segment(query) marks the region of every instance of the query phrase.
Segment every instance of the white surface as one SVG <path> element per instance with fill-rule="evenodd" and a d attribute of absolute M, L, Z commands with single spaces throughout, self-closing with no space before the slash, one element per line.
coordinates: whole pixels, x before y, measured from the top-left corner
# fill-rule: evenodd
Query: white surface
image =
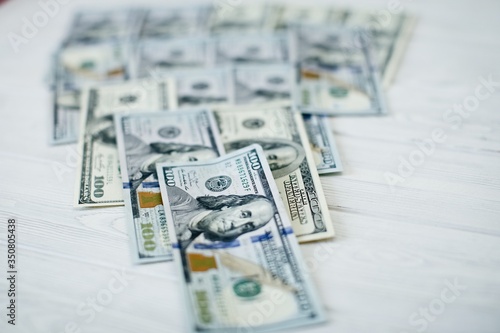
<path fill-rule="evenodd" d="M 329 245 L 334 249 L 331 254 L 313 256 L 322 243 L 301 246 L 305 257 L 317 263 L 312 273 L 329 315 L 329 324 L 300 330 L 296 332 L 363 332 L 398 333 L 405 332 L 500 333 L 500 96 L 498 92 L 483 102 L 458 130 L 443 120 L 444 111 L 473 93 L 480 76 L 498 75 L 500 54 L 499 22 L 500 2 L 492 0 L 459 1 L 401 1 L 403 7 L 419 15 L 419 21 L 394 83 L 387 93 L 391 115 L 379 118 L 337 118 L 332 121 L 345 168 L 341 176 L 321 176 L 338 236 Z M 131 266 L 123 208 L 75 210 L 71 205 L 75 172 L 75 146 L 50 147 L 47 143 L 50 96 L 43 82 L 51 54 L 63 35 L 74 8 L 82 4 L 105 4 L 101 1 L 71 1 L 15 55 L 5 35 L 11 31 L 19 33 L 23 16 L 30 17 L 40 9 L 36 1 L 11 0 L 0 7 L 0 248 L 0 270 L 6 271 L 6 226 L 8 217 L 17 219 L 19 236 L 18 324 L 13 328 L 6 325 L 6 279 L 0 279 L 0 332 L 64 332 L 66 323 L 75 322 L 83 332 L 181 332 L 185 329 L 179 283 L 172 263 Z M 436 127 L 442 127 L 449 137 L 392 193 L 384 178 L 384 172 L 396 172 L 400 156 L 408 157 L 418 141 L 428 138 Z M 113 271 L 126 270 L 134 279 L 88 322 L 89 316 L 77 313 L 79 306 L 105 289 L 113 278 Z M 423 329 L 423 324 L 412 324 L 411 315 L 432 303 L 438 308 L 442 290 L 455 279 L 467 288 Z M 384 8 L 386 1 L 362 1 L 351 5 L 359 7 L 366 3 Z M 107 6 L 125 1 L 105 1 Z"/>

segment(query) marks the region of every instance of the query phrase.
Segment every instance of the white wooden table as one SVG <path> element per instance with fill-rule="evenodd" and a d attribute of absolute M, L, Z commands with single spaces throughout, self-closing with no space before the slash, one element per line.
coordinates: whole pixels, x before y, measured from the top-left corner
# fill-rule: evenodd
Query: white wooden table
<path fill-rule="evenodd" d="M 481 77 L 500 81 L 499 2 L 494 0 L 459 1 L 401 0 L 402 6 L 420 17 L 418 24 L 394 83 L 387 92 L 391 115 L 385 117 L 337 118 L 332 121 L 345 167 L 344 174 L 321 177 L 337 233 L 333 242 L 301 245 L 328 314 L 329 321 L 326 325 L 305 328 L 296 332 L 361 332 L 400 333 L 405 332 L 500 333 L 500 111 L 499 87 L 455 128 L 443 118 L 454 103 L 471 102 Z M 6 37 L 9 32 L 20 32 L 23 17 L 30 17 L 41 9 L 36 1 L 11 0 L 0 7 L 0 246 L 0 270 L 6 271 L 7 218 L 15 218 L 18 225 L 18 314 L 15 328 L 6 323 L 7 281 L 0 272 L 0 332 L 131 332 L 135 333 L 182 332 L 185 328 L 179 284 L 174 264 L 166 263 L 131 266 L 123 208 L 76 210 L 71 206 L 75 173 L 75 145 L 52 147 L 47 144 L 50 97 L 44 82 L 51 54 L 64 34 L 74 9 L 82 5 L 121 5 L 129 1 L 70 1 L 15 54 Z M 399 157 L 417 159 L 417 143 L 431 138 L 435 128 L 442 128 L 447 138 L 407 177 L 391 189 L 386 179 L 387 172 L 398 173 Z M 387 2 L 365 0 L 350 5 L 386 8 Z M 93 309 L 89 303 L 97 297 L 108 303 Z M 115 279 L 123 270 L 129 278 L 125 282 Z M 110 285 L 124 286 L 115 294 L 109 293 Z M 332 1 L 333 4 L 351 4 L 347 1 Z"/>

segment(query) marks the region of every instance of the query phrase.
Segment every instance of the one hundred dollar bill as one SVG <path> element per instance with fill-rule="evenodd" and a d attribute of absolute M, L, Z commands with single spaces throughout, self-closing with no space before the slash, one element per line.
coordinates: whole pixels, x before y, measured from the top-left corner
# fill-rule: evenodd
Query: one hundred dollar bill
<path fill-rule="evenodd" d="M 231 4 L 223 0 L 217 0 L 211 14 L 209 25 L 210 32 L 214 34 L 235 34 L 258 33 L 267 32 L 273 30 L 278 18 L 278 12 L 276 7 L 263 3 L 255 5 L 245 5 L 231 6 Z"/>
<path fill-rule="evenodd" d="M 206 34 L 205 30 L 206 28 L 209 12 L 209 6 L 188 6 L 184 7 L 167 7 L 151 8 L 147 11 L 139 34 L 141 39 L 157 39 L 164 40 L 169 38 L 186 37 L 192 37 Z"/>
<path fill-rule="evenodd" d="M 265 65 L 286 63 L 289 59 L 288 44 L 286 34 L 250 34 L 233 36 L 235 35 L 212 37 L 189 37 L 169 39 L 146 39 L 139 42 L 132 53 L 129 66 L 134 77 L 146 77 L 154 75 L 172 75 L 173 69 L 179 74 L 179 70 L 209 69 L 215 66 L 240 65 Z M 192 75 L 197 72 L 191 71 Z"/>
<path fill-rule="evenodd" d="M 211 112 L 206 110 L 182 111 L 126 114 L 116 114 L 114 118 L 116 127 L 117 141 L 120 158 L 121 174 L 123 181 L 123 190 L 129 229 L 129 236 L 132 255 L 135 263 L 143 263 L 172 260 L 171 246 L 156 171 L 155 164 L 162 162 L 179 162 L 202 161 L 215 158 L 223 154 L 224 150 L 218 134 L 218 129 Z"/>
<path fill-rule="evenodd" d="M 76 90 L 69 90 L 55 89 L 53 93 L 53 104 L 51 124 L 51 136 L 50 140 L 51 144 L 60 144 L 73 143 L 78 140 L 78 123 L 80 116 L 80 91 Z"/>
<path fill-rule="evenodd" d="M 211 161 L 188 164 L 157 164 L 157 171 L 171 239 L 174 249 L 174 257 L 180 268 L 187 309 L 186 314 L 190 332 L 259 332 L 318 323 L 325 320 L 322 307 L 310 279 L 306 274 L 297 241 L 292 231 L 291 224 L 263 152 L 257 144 L 245 148 Z M 262 315 L 262 304 L 271 309 Z"/>
<path fill-rule="evenodd" d="M 193 38 L 184 38 L 163 40 L 159 39 L 150 39 L 139 42 L 132 58 L 130 66 L 133 70 L 136 77 L 146 77 L 152 75 L 166 75 L 173 70 L 209 67 L 210 63 L 210 49 L 211 41 L 207 38 L 195 37 Z"/>
<path fill-rule="evenodd" d="M 303 114 L 302 116 L 311 148 L 311 151 L 319 174 L 338 172 L 344 171 L 341 161 L 338 149 L 329 122 L 329 117 L 325 116 L 309 114 Z"/>
<path fill-rule="evenodd" d="M 380 10 L 368 11 L 330 6 L 288 5 L 281 7 L 281 12 L 280 19 L 277 25 L 278 29 L 287 28 L 297 24 L 326 25 L 358 29 L 361 28 L 366 31 L 365 37 L 369 39 L 369 43 L 373 46 L 375 59 L 382 77 L 384 87 L 388 87 L 394 77 L 408 41 L 416 21 L 414 17 L 404 12 L 396 14 L 391 13 L 390 19 Z"/>
<path fill-rule="evenodd" d="M 169 94 L 170 106 L 172 109 L 189 108 L 204 106 L 212 106 L 232 104 L 234 99 L 234 95 L 232 81 L 232 73 L 229 68 L 215 68 L 213 69 L 208 69 L 185 71 L 179 71 L 171 74 L 169 78 L 170 86 Z"/>
<path fill-rule="evenodd" d="M 296 235 L 300 242 L 313 241 L 333 237 L 334 231 L 327 205 L 312 153 L 309 148 L 309 144 L 301 115 L 283 107 L 257 107 L 240 109 L 232 107 L 215 109 L 215 115 L 226 151 L 230 152 L 255 143 L 262 146 L 270 166 Z"/>
<path fill-rule="evenodd" d="M 119 10 L 112 10 L 96 11 L 90 10 L 78 12 L 75 16 L 70 27 L 68 36 L 65 41 L 63 46 L 76 45 L 90 45 L 105 42 L 127 41 L 134 37 L 137 33 L 144 15 L 143 11 L 139 9 L 121 9 Z"/>
<path fill-rule="evenodd" d="M 281 104 L 290 102 L 292 95 L 292 88 L 294 87 L 295 73 L 292 66 L 282 64 L 280 65 L 266 65 L 238 66 L 233 68 L 233 79 L 234 103 L 243 105 L 250 104 L 261 104 L 266 103 Z"/>
<path fill-rule="evenodd" d="M 280 17 L 276 27 L 278 29 L 286 29 L 294 25 L 303 23 L 312 24 L 324 24 L 328 22 L 330 18 L 331 12 L 331 8 L 324 6 L 297 5 L 289 4 L 280 8 Z"/>
<path fill-rule="evenodd" d="M 82 87 L 107 82 L 119 82 L 129 77 L 128 58 L 124 43 L 99 43 L 101 44 L 73 45 L 60 50 L 55 57 L 53 75 L 54 102 L 52 110 L 50 135 L 52 144 L 60 144 L 76 142 L 79 136 L 81 96 Z"/>
<path fill-rule="evenodd" d="M 383 14 L 378 11 L 363 11 L 345 10 L 344 18 L 342 21 L 344 26 L 352 28 L 363 28 L 366 32 L 365 37 L 374 50 L 375 59 L 382 77 L 382 83 L 385 88 L 389 87 L 395 75 L 407 44 L 416 23 L 416 18 L 406 13 L 391 14 L 390 20 Z"/>
<path fill-rule="evenodd" d="M 104 85 L 87 88 L 83 93 L 82 98 L 80 133 L 79 143 L 81 150 L 80 160 L 78 165 L 75 192 L 75 203 L 76 207 L 91 206 L 123 205 L 122 183 L 119 171 L 119 162 L 116 144 L 116 134 L 112 115 L 117 112 L 159 110 L 168 108 L 168 83 L 164 81 L 146 81 L 130 81 L 125 83 Z"/>
<path fill-rule="evenodd" d="M 291 31 L 293 58 L 299 64 L 298 85 L 295 92 L 295 104 L 302 112 L 335 115 L 378 115 L 387 113 L 385 100 L 378 70 L 371 53 L 371 48 L 366 39 L 362 38 L 361 32 L 347 29 L 340 29 L 326 26 L 298 25 Z"/>
<path fill-rule="evenodd" d="M 285 63 L 289 61 L 289 54 L 287 38 L 285 34 L 247 34 L 249 35 L 225 36 L 221 36 L 213 39 L 213 55 L 214 63 L 218 65 L 236 64 L 240 65 L 253 64 L 262 64 Z"/>
<path fill-rule="evenodd" d="M 115 42 L 87 45 L 75 45 L 60 50 L 56 56 L 55 73 L 55 79 L 57 86 L 67 90 L 77 90 L 89 84 L 97 84 L 102 82 L 123 81 L 129 77 L 128 58 L 128 49 L 124 43 Z"/>

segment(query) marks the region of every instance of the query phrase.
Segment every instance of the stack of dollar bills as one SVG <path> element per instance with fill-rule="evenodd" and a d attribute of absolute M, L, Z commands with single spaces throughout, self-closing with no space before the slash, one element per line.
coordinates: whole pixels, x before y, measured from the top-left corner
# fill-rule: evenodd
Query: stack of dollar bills
<path fill-rule="evenodd" d="M 220 0 L 211 6 L 119 9 L 111 11 L 86 11 L 77 13 L 66 38 L 53 59 L 51 84 L 54 96 L 51 136 L 53 144 L 78 142 L 81 152 L 77 173 L 74 204 L 78 207 L 98 207 L 125 205 L 132 258 L 138 264 L 174 260 L 178 266 L 185 296 L 189 326 L 192 331 L 229 332 L 266 331 L 322 322 L 326 318 L 301 256 L 298 243 L 330 239 L 335 234 L 319 175 L 343 170 L 328 116 L 353 115 L 384 115 L 387 111 L 383 90 L 390 83 L 414 24 L 414 18 L 403 13 L 381 16 L 377 13 L 327 7 L 252 4 Z"/>

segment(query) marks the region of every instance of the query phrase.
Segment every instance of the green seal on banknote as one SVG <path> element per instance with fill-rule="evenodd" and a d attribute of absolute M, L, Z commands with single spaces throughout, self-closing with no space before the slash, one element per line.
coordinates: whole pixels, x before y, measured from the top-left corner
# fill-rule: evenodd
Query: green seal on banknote
<path fill-rule="evenodd" d="M 254 280 L 248 279 L 239 280 L 239 281 L 233 285 L 233 289 L 236 295 L 242 298 L 251 298 L 256 296 L 261 293 L 262 288 L 260 283 Z"/>

